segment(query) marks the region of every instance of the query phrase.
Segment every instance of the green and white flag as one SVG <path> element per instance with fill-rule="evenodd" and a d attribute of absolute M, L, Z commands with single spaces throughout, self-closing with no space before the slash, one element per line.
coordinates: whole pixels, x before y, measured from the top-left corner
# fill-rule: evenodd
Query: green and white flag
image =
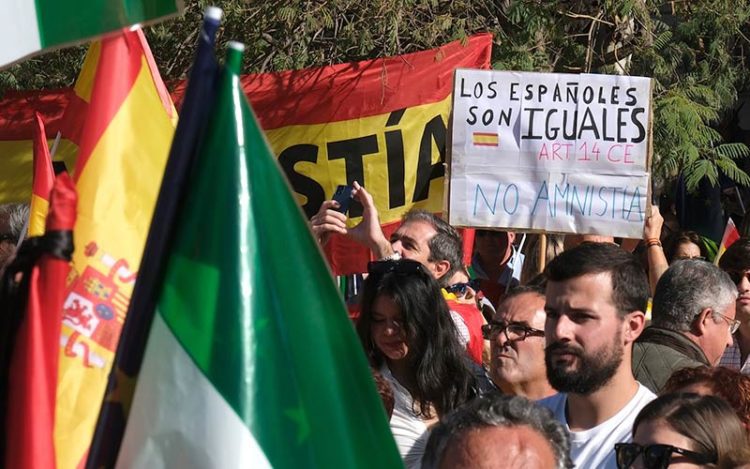
<path fill-rule="evenodd" d="M 364 354 L 329 271 L 305 219 L 238 83 L 242 45 L 231 44 L 206 133 L 200 148 L 184 206 L 180 212 L 158 304 L 118 460 L 117 467 L 174 468 L 394 468 L 402 465 Z"/>
<path fill-rule="evenodd" d="M 48 48 L 60 47 L 87 40 L 118 29 L 138 23 L 151 22 L 159 18 L 180 13 L 183 8 L 182 0 L 1 0 L 0 4 L 0 18 L 4 18 L 0 32 L 0 68 Z"/>

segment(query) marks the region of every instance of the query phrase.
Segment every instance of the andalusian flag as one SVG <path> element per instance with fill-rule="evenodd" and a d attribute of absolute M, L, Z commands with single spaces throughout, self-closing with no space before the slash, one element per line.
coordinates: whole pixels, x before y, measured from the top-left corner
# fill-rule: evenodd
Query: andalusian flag
<path fill-rule="evenodd" d="M 0 18 L 3 18 L 3 26 L 0 30 L 0 67 L 19 60 L 47 48 L 58 47 L 78 42 L 137 23 L 152 21 L 158 18 L 178 13 L 182 8 L 182 0 L 113 0 L 101 1 L 79 0 L 3 0 L 0 4 Z"/>
<path fill-rule="evenodd" d="M 79 198 L 78 217 L 74 232 L 76 247 L 63 314 L 60 367 L 55 428 L 55 443 L 58 467 L 75 468 L 84 458 L 89 447 L 140 262 L 174 129 L 174 108 L 157 71 L 143 33 L 137 30 L 119 33 L 91 45 L 75 88 L 77 96 L 86 103 L 78 155 L 74 175 Z"/>
<path fill-rule="evenodd" d="M 192 189 L 180 214 L 167 268 L 117 467 L 240 468 L 311 468 L 399 467 L 401 463 L 366 361 L 329 270 L 239 85 L 241 45 L 232 43 L 204 142 L 200 146 L 190 185 Z"/>
<path fill-rule="evenodd" d="M 36 123 L 34 137 L 34 148 L 33 171 L 32 193 L 30 207 L 28 237 L 41 236 L 45 230 L 45 223 L 48 210 L 50 193 L 55 179 L 55 175 L 47 142 L 46 134 L 43 120 L 40 114 L 35 113 Z"/>

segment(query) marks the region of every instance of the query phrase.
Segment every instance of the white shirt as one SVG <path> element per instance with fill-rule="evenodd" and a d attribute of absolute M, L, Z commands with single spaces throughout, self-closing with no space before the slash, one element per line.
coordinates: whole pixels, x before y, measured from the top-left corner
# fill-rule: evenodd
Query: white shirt
<path fill-rule="evenodd" d="M 385 363 L 379 371 L 390 383 L 394 396 L 394 407 L 390 422 L 390 427 L 406 469 L 417 469 L 421 468 L 422 459 L 430 432 L 422 419 L 414 413 L 412 407 L 413 399 L 409 392 L 394 377 Z"/>
<path fill-rule="evenodd" d="M 616 414 L 606 421 L 588 430 L 574 432 L 570 431 L 566 416 L 567 394 L 559 393 L 539 401 L 537 403 L 551 410 L 557 419 L 564 424 L 566 429 L 570 432 L 571 442 L 571 458 L 577 467 L 582 469 L 595 468 L 617 469 L 614 448 L 615 443 L 624 443 L 632 441 L 632 428 L 635 418 L 643 407 L 657 396 L 639 382 L 639 387 L 634 397 Z"/>

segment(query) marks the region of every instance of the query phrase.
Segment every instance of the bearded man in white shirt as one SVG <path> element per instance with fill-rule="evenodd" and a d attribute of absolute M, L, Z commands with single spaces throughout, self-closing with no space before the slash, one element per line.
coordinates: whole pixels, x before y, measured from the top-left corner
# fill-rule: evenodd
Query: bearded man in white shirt
<path fill-rule="evenodd" d="M 548 381 L 560 393 L 538 402 L 551 410 L 571 433 L 571 457 L 576 466 L 582 468 L 616 468 L 614 444 L 631 441 L 632 424 L 638 412 L 656 396 L 635 380 L 631 368 L 632 346 L 645 326 L 645 313 L 649 292 L 647 277 L 635 258 L 615 244 L 587 242 L 561 254 L 550 262 L 545 271 L 548 283 L 546 288 L 545 359 Z"/>

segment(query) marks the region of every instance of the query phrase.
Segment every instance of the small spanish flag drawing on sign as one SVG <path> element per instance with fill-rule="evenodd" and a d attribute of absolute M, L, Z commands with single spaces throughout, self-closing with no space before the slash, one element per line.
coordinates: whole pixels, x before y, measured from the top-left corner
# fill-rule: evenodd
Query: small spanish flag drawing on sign
<path fill-rule="evenodd" d="M 499 146 L 499 136 L 497 133 L 485 132 L 473 132 L 473 138 L 472 138 L 474 146 L 490 146 L 495 147 Z"/>

